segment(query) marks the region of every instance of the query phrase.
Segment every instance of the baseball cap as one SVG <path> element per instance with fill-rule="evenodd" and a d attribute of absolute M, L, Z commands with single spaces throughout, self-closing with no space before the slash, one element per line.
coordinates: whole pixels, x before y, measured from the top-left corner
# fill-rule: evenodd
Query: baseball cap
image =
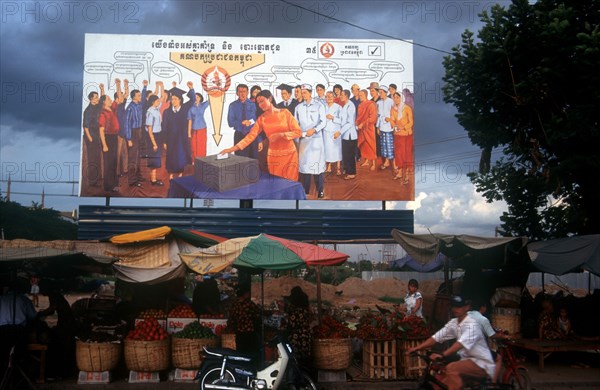
<path fill-rule="evenodd" d="M 309 84 L 302 84 L 301 87 L 301 89 L 305 89 L 309 91 L 312 91 L 312 86 Z"/>
<path fill-rule="evenodd" d="M 457 295 L 451 297 L 450 302 L 451 307 L 463 307 L 470 304 L 470 301 L 463 298 L 463 297 Z"/>

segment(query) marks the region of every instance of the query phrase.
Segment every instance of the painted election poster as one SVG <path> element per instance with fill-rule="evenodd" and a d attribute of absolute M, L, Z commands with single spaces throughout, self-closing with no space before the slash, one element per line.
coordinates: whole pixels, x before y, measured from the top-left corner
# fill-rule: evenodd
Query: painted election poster
<path fill-rule="evenodd" d="M 414 200 L 413 110 L 413 63 L 411 42 L 392 40 L 368 40 L 167 36 L 86 34 L 83 72 L 82 139 L 80 195 L 88 197 L 165 197 L 218 199 Z"/>

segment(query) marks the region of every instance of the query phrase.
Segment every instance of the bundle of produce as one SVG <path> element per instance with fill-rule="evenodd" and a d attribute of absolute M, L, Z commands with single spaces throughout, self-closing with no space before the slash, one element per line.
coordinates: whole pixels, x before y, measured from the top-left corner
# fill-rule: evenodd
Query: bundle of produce
<path fill-rule="evenodd" d="M 419 317 L 414 315 L 408 316 L 403 316 L 394 320 L 393 325 L 397 331 L 396 334 L 396 338 L 419 339 L 425 338 L 429 337 L 431 333 L 424 318 Z"/>
<path fill-rule="evenodd" d="M 164 340 L 168 338 L 168 334 L 159 323 L 156 318 L 149 318 L 144 320 L 137 323 L 134 329 L 129 332 L 126 338 L 130 340 L 149 341 Z"/>
<path fill-rule="evenodd" d="M 196 315 L 192 309 L 189 305 L 182 304 L 175 307 L 169 311 L 168 316 L 170 318 L 196 318 Z"/>
<path fill-rule="evenodd" d="M 213 332 L 210 328 L 203 326 L 198 322 L 192 322 L 184 327 L 183 330 L 177 333 L 173 334 L 173 338 L 194 339 L 217 339 L 218 337 Z"/>
<path fill-rule="evenodd" d="M 328 315 L 323 317 L 322 316 L 321 324 L 313 327 L 313 337 L 317 339 L 330 339 L 349 338 L 353 336 L 353 331 L 349 328 L 347 323 L 343 321 L 339 320 L 332 316 Z"/>
<path fill-rule="evenodd" d="M 221 319 L 225 318 L 225 315 L 221 313 L 215 313 L 213 314 L 201 314 L 200 313 L 199 318 L 204 319 Z"/>
<path fill-rule="evenodd" d="M 122 338 L 122 336 L 118 334 L 113 334 L 105 332 L 98 332 L 87 330 L 89 331 L 83 331 L 79 333 L 75 338 L 85 343 L 106 343 L 120 341 Z"/>
<path fill-rule="evenodd" d="M 168 317 L 164 310 L 151 308 L 152 309 L 147 309 L 141 312 L 138 316 L 138 318 L 148 319 L 151 318 L 164 318 Z"/>
<path fill-rule="evenodd" d="M 378 312 L 371 311 L 365 314 L 361 317 L 357 326 L 356 337 L 365 340 L 394 340 L 396 337 L 396 330 L 393 325 L 390 317 Z"/>

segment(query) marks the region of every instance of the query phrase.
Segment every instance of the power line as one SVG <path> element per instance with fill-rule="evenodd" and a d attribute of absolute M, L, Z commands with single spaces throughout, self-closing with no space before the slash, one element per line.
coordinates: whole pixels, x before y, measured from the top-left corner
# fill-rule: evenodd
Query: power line
<path fill-rule="evenodd" d="M 460 136 L 452 136 L 435 141 L 424 142 L 426 143 L 415 144 L 415 147 L 420 147 L 430 145 L 447 142 L 463 139 L 468 138 L 468 135 L 462 135 Z"/>
<path fill-rule="evenodd" d="M 423 44 L 417 43 L 413 41 L 408 40 L 396 37 L 373 30 L 369 29 L 347 21 L 336 18 L 332 16 L 323 14 L 319 12 L 299 5 L 286 0 L 279 0 L 284 3 L 298 8 L 312 13 L 319 16 L 338 22 L 344 24 L 348 25 L 355 28 L 391 39 L 400 41 L 416 46 L 422 47 L 428 49 L 446 54 L 452 55 L 452 53 L 447 51 Z M 369 3 L 365 3 L 365 5 Z"/>
<path fill-rule="evenodd" d="M 22 192 L 18 192 L 12 191 L 10 193 L 12 197 L 12 195 L 25 195 L 36 196 L 40 196 L 43 194 L 41 193 Z M 72 194 L 54 194 L 44 193 L 44 196 L 57 197 L 78 197 L 78 195 Z"/>
<path fill-rule="evenodd" d="M 53 180 L 51 181 L 35 180 L 31 181 L 27 180 L 17 180 L 11 179 L 10 182 L 13 183 L 17 183 L 38 184 L 77 184 L 80 182 L 78 181 L 57 181 Z M 9 180 L 4 180 L 0 179 L 0 182 L 9 182 Z"/>

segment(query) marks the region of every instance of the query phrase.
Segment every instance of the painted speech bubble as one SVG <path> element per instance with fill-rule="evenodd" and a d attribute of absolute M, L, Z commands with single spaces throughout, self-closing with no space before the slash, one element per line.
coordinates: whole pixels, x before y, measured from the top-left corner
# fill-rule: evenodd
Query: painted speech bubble
<path fill-rule="evenodd" d="M 276 75 L 281 74 L 289 74 L 293 75 L 299 80 L 301 80 L 299 78 L 295 76 L 297 74 L 302 72 L 302 68 L 298 66 L 273 65 L 270 71 Z"/>
<path fill-rule="evenodd" d="M 153 53 L 147 52 L 122 51 L 118 51 L 114 53 L 114 58 L 119 61 L 151 61 L 154 57 Z"/>
<path fill-rule="evenodd" d="M 405 70 L 404 66 L 400 62 L 386 61 L 374 61 L 369 65 L 369 69 L 382 73 L 379 79 L 382 79 L 387 73 L 391 72 L 395 72 L 399 73 Z"/>
<path fill-rule="evenodd" d="M 254 83 L 270 83 L 274 82 L 277 78 L 278 77 L 274 74 L 266 73 L 247 73 L 244 77 L 247 82 Z"/>
<path fill-rule="evenodd" d="M 347 82 L 350 80 L 369 79 L 373 79 L 377 77 L 378 73 L 374 71 L 366 69 L 357 69 L 345 68 L 341 68 L 336 71 L 329 74 L 330 78 L 335 78 L 342 79 Z"/>
<path fill-rule="evenodd" d="M 327 76 L 324 72 L 331 72 L 336 71 L 339 67 L 336 63 L 328 60 L 314 59 L 307 59 L 302 62 L 301 66 L 303 70 L 315 70 L 322 74 L 325 79 L 329 80 Z"/>
<path fill-rule="evenodd" d="M 151 69 L 153 74 L 157 75 L 161 78 L 170 78 L 178 75 L 178 83 L 181 83 L 183 77 L 181 71 L 177 65 L 164 61 L 161 62 L 158 62 L 152 65 Z"/>
<path fill-rule="evenodd" d="M 110 85 L 111 75 L 114 69 L 113 64 L 106 62 L 89 62 L 84 65 L 84 72 L 91 74 L 101 74 L 106 75 L 107 79 L 106 85 Z"/>
<path fill-rule="evenodd" d="M 149 52 L 125 51 L 118 51 L 114 53 L 114 57 L 117 61 L 134 62 L 134 61 L 141 62 L 145 62 L 148 72 L 146 79 L 150 80 L 151 73 L 150 72 L 150 64 L 154 57 L 154 54 Z"/>
<path fill-rule="evenodd" d="M 135 78 L 144 71 L 144 64 L 137 62 L 119 62 L 114 64 L 114 72 L 124 74 L 132 74 Z"/>

